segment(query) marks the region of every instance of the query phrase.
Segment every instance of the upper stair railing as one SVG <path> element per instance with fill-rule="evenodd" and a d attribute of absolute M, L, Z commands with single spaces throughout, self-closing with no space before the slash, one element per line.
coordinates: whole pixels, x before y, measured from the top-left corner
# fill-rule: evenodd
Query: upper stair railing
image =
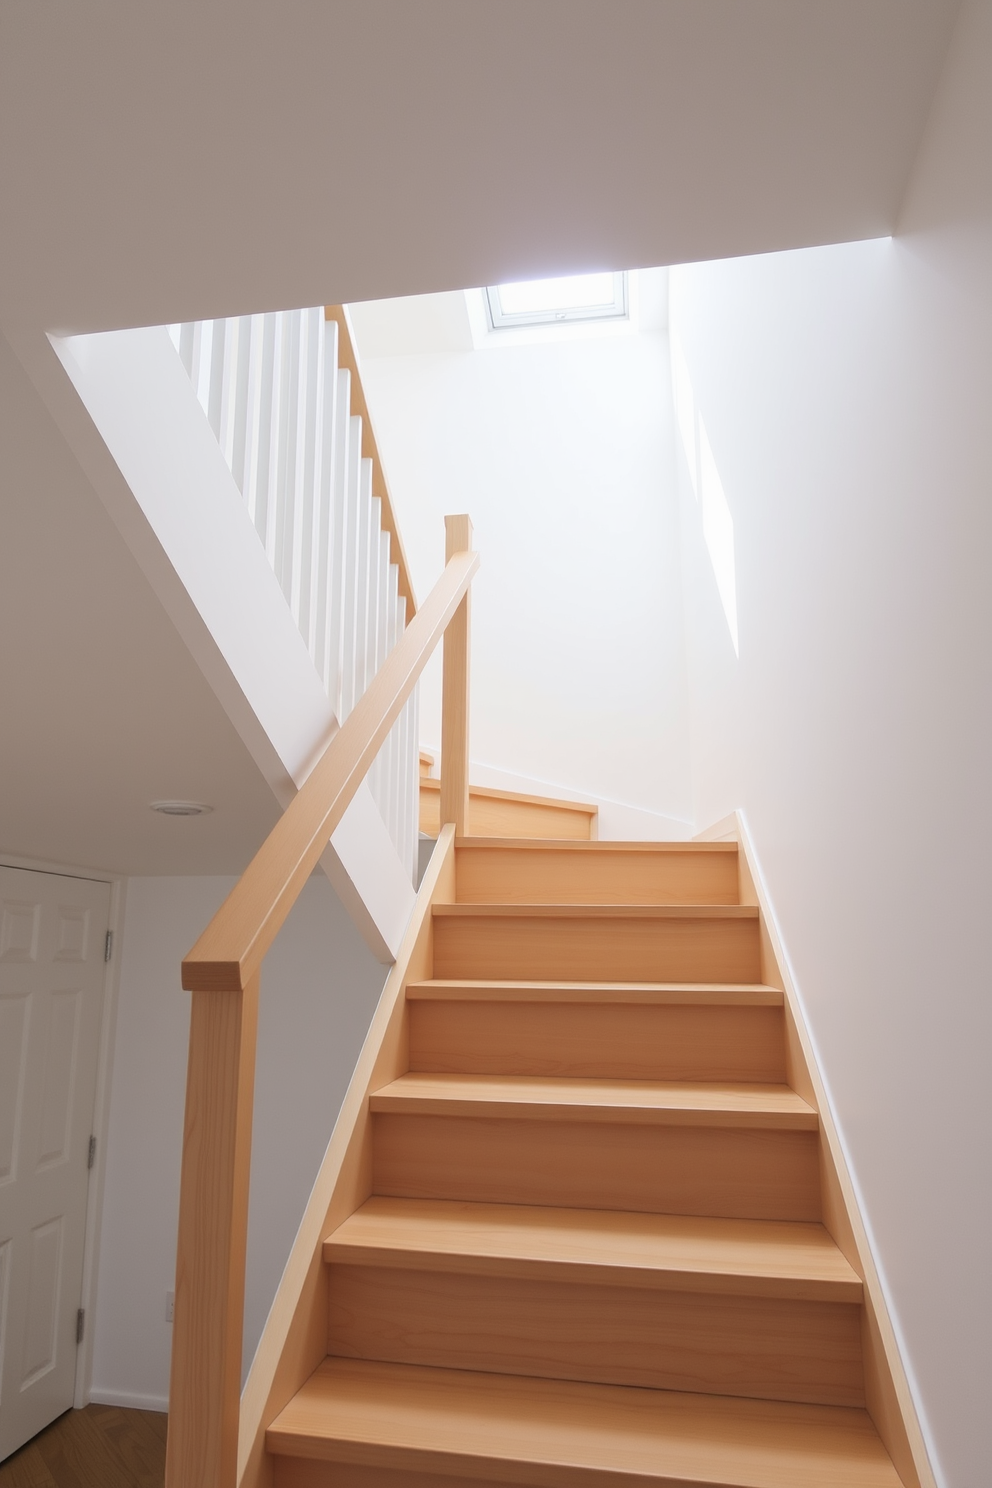
<path fill-rule="evenodd" d="M 260 973 L 263 960 L 350 801 L 402 713 L 438 640 L 444 635 L 442 741 L 442 819 L 463 836 L 467 825 L 469 588 L 480 559 L 471 549 L 471 524 L 466 516 L 446 517 L 446 567 L 435 588 L 408 625 L 279 822 L 183 963 L 183 985 L 192 995 L 181 1185 L 165 1488 L 235 1488 L 237 1477 L 241 1366 L 252 1114 Z"/>
<path fill-rule="evenodd" d="M 343 724 L 416 612 L 414 593 L 359 373 L 357 356 L 345 307 L 334 306 L 175 325 L 169 330 L 339 720 Z M 419 733 L 414 694 L 369 773 L 369 786 L 405 869 L 413 877 L 416 858 L 416 816 Z"/>

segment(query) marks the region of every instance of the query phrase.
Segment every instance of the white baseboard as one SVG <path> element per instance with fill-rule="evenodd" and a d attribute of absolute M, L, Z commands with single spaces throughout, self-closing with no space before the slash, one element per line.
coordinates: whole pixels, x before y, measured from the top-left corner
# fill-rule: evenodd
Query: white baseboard
<path fill-rule="evenodd" d="M 91 1403 L 131 1409 L 141 1409 L 166 1413 L 168 1409 L 168 1395 L 148 1394 L 123 1390 L 99 1387 L 92 1387 L 89 1398 Z"/>

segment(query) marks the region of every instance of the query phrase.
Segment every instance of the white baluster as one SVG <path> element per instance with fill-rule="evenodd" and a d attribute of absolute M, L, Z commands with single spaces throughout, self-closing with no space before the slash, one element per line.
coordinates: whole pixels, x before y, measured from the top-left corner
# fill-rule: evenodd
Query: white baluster
<path fill-rule="evenodd" d="M 372 475 L 370 459 L 362 458 L 360 465 L 359 514 L 358 531 L 359 535 L 356 638 L 356 700 L 364 693 L 370 679 L 370 648 L 369 644 L 372 570 L 371 557 L 373 540 Z"/>
<path fill-rule="evenodd" d="M 225 342 L 227 323 L 221 319 L 210 322 L 209 360 L 201 363 L 201 391 L 200 398 L 215 436 L 220 440 L 220 427 L 225 355 Z"/>
<path fill-rule="evenodd" d="M 301 312 L 305 344 L 305 396 L 302 401 L 303 421 L 303 456 L 301 476 L 301 503 L 299 585 L 299 625 L 311 657 L 317 665 L 317 616 L 319 517 L 321 480 L 324 362 L 323 316 L 316 309 Z"/>
<path fill-rule="evenodd" d="M 344 618 L 346 576 L 347 530 L 347 501 L 351 422 L 349 403 L 350 373 L 338 370 L 337 377 L 334 462 L 332 496 L 333 526 L 333 547 L 330 557 L 331 564 L 328 583 L 329 628 L 328 635 L 328 654 L 326 675 L 329 695 L 338 718 L 343 720 L 342 701 Z"/>
<path fill-rule="evenodd" d="M 402 730 L 400 757 L 400 808 L 399 817 L 401 828 L 397 849 L 412 879 L 416 878 L 419 829 L 419 688 L 415 688 L 401 716 Z"/>
<path fill-rule="evenodd" d="M 335 517 L 334 502 L 334 479 L 336 462 L 337 412 L 337 324 L 325 321 L 321 315 L 322 353 L 319 476 L 314 499 L 313 554 L 313 639 L 312 652 L 314 663 L 329 695 L 333 698 L 330 670 L 331 607 L 334 590 Z"/>
<path fill-rule="evenodd" d="M 361 419 L 352 415 L 350 419 L 345 511 L 342 662 L 342 721 L 349 715 L 358 694 L 359 594 L 359 580 L 361 553 L 360 493 L 361 473 Z"/>
<path fill-rule="evenodd" d="M 278 325 L 276 314 L 265 314 L 253 329 L 253 345 L 250 412 L 251 448 L 249 463 L 251 478 L 249 510 L 271 564 L 274 550 L 274 493 L 277 463 L 275 441 L 278 425 L 277 419 L 279 372 L 277 356 Z"/>
<path fill-rule="evenodd" d="M 296 617 L 293 588 L 293 565 L 294 529 L 297 511 L 296 498 L 296 468 L 298 455 L 297 422 L 299 387 L 299 322 L 292 312 L 278 314 L 277 359 L 280 381 L 274 451 L 276 458 L 276 471 L 272 562 L 282 590 Z"/>
<path fill-rule="evenodd" d="M 189 378 L 193 385 L 193 389 L 200 406 L 205 409 L 204 400 L 201 395 L 202 373 L 205 358 L 210 370 L 210 349 L 211 321 L 195 320 L 190 328 L 192 332 L 189 343 Z"/>
<path fill-rule="evenodd" d="M 375 499 L 375 533 L 378 540 L 374 550 L 376 576 L 375 641 L 373 676 L 381 667 L 395 642 L 389 627 L 390 610 L 389 599 L 390 566 L 389 561 L 390 544 L 389 537 L 381 528 L 381 499 Z M 391 795 L 389 773 L 391 754 L 387 746 L 381 753 L 381 759 L 377 761 L 377 800 L 384 820 L 392 835 L 389 807 Z"/>
<path fill-rule="evenodd" d="M 402 743 L 401 719 L 397 721 L 387 741 L 386 784 L 383 814 L 392 838 L 397 845 L 401 842 L 402 814 L 400 783 L 400 758 Z M 391 652 L 399 637 L 398 626 L 398 571 L 395 565 L 389 565 L 387 587 L 387 618 L 388 648 Z"/>
<path fill-rule="evenodd" d="M 212 373 L 211 399 L 215 408 L 216 436 L 226 462 L 233 473 L 233 443 L 237 381 L 237 366 L 240 335 L 240 322 L 237 318 L 216 322 L 215 341 L 215 363 Z"/>
<path fill-rule="evenodd" d="M 379 571 L 377 559 L 380 533 L 381 500 L 369 497 L 369 545 L 366 608 L 366 688 L 375 674 L 379 650 L 378 622 L 379 618 Z M 369 771 L 368 784 L 376 804 L 380 805 L 382 760 L 381 748 Z M 371 492 L 372 485 L 370 477 L 368 486 Z"/>
<path fill-rule="evenodd" d="M 248 445 L 247 432 L 249 401 L 249 385 L 253 342 L 252 337 L 254 317 L 244 316 L 236 322 L 236 349 L 229 372 L 229 399 L 227 408 L 226 455 L 235 481 L 246 500 L 248 487 L 246 461 Z"/>
<path fill-rule="evenodd" d="M 179 351 L 180 357 L 191 381 L 195 387 L 194 365 L 194 349 L 198 334 L 198 323 L 184 323 L 180 326 Z"/>

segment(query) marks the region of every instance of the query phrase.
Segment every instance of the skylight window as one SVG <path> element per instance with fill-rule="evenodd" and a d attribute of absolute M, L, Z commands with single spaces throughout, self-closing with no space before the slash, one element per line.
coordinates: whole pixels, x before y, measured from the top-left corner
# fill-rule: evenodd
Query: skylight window
<path fill-rule="evenodd" d="M 574 276 L 490 286 L 485 290 L 485 300 L 490 328 L 494 330 L 612 319 L 625 319 L 628 315 L 628 285 L 626 272 L 602 272 Z"/>

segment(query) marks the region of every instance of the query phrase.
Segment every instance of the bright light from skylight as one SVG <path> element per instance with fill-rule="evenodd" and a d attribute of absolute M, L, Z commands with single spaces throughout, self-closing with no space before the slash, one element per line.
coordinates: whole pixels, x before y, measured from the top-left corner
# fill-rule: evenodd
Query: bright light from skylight
<path fill-rule="evenodd" d="M 673 379 L 673 392 L 676 414 L 688 466 L 693 494 L 698 497 L 697 483 L 696 414 L 692 387 L 684 357 L 674 335 L 671 339 L 671 352 Z"/>
<path fill-rule="evenodd" d="M 625 317 L 628 313 L 626 273 L 601 272 L 581 275 L 490 286 L 485 290 L 490 324 L 493 329 Z"/>
<path fill-rule="evenodd" d="M 684 447 L 692 491 L 701 505 L 703 534 L 735 653 L 739 656 L 734 532 L 732 515 L 703 420 L 696 405 L 688 368 L 680 345 L 674 332 L 671 337 L 673 389 L 676 418 Z"/>
<path fill-rule="evenodd" d="M 698 420 L 699 442 L 699 478 L 704 536 L 735 653 L 739 655 L 733 520 L 703 421 Z"/>
<path fill-rule="evenodd" d="M 597 273 L 564 278 L 521 282 L 499 286 L 501 305 L 505 314 L 532 314 L 536 312 L 563 311 L 574 308 L 587 308 L 612 305 L 614 298 L 613 277 L 612 273 Z"/>

